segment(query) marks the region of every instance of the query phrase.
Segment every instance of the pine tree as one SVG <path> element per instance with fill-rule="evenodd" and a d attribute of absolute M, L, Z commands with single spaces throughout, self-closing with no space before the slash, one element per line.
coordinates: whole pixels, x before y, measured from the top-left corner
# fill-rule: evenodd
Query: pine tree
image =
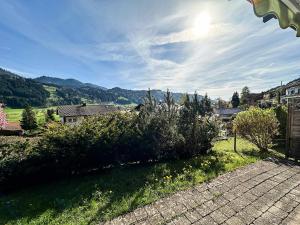
<path fill-rule="evenodd" d="M 211 105 L 211 101 L 206 93 L 205 95 L 201 102 L 203 107 L 203 115 L 210 114 L 212 111 L 213 110 Z"/>
<path fill-rule="evenodd" d="M 45 121 L 48 122 L 55 121 L 55 118 L 54 113 L 55 113 L 54 109 L 48 109 L 45 114 Z"/>
<path fill-rule="evenodd" d="M 37 122 L 36 116 L 34 112 L 30 106 L 26 106 L 22 113 L 21 127 L 25 130 L 33 130 L 37 128 L 38 127 Z"/>
<path fill-rule="evenodd" d="M 241 104 L 244 105 L 248 105 L 250 100 L 249 98 L 250 96 L 250 89 L 246 86 L 242 89 L 241 98 Z"/>
<path fill-rule="evenodd" d="M 240 104 L 240 100 L 238 92 L 234 92 L 233 96 L 232 97 L 231 103 L 233 108 L 237 108 Z"/>
<path fill-rule="evenodd" d="M 200 100 L 199 102 L 199 97 L 197 93 L 195 92 L 192 103 L 192 108 L 194 112 L 195 116 L 196 114 L 199 115 L 204 115 L 205 111 L 204 113 L 204 105 L 200 103 L 202 102 Z"/>
<path fill-rule="evenodd" d="M 173 96 L 172 94 L 168 89 L 166 93 L 164 96 L 164 100 L 162 106 L 162 112 L 164 113 L 167 120 L 169 124 L 170 124 L 176 120 L 177 114 L 177 107 L 173 98 Z"/>
<path fill-rule="evenodd" d="M 278 104 L 281 104 L 281 91 L 277 91 L 276 95 L 276 99 Z"/>
<path fill-rule="evenodd" d="M 148 112 L 152 112 L 156 109 L 157 103 L 156 104 L 156 99 L 152 96 L 151 91 L 149 88 L 148 90 L 144 99 L 143 98 L 144 102 L 144 109 Z"/>

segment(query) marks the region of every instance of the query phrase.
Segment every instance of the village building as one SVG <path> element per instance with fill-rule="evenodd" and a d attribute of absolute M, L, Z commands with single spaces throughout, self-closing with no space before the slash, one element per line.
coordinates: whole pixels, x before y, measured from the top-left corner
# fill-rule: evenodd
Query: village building
<path fill-rule="evenodd" d="M 5 128 L 0 129 L 0 135 L 7 136 L 22 136 L 24 134 L 24 130 L 21 127 L 19 122 L 8 122 L 6 126 L 5 127 Z"/>
<path fill-rule="evenodd" d="M 214 109 L 214 113 L 216 116 L 217 117 L 223 122 L 229 122 L 233 120 L 236 116 L 237 114 L 241 112 L 241 109 L 237 108 L 221 108 L 219 109 Z"/>
<path fill-rule="evenodd" d="M 299 97 L 300 97 L 300 79 L 299 79 L 295 81 L 290 83 L 285 86 L 285 95 L 281 97 L 281 99 L 282 103 L 286 103 L 289 101 L 287 100 L 292 98 Z"/>
<path fill-rule="evenodd" d="M 60 117 L 63 124 L 78 124 L 83 121 L 83 119 L 87 117 L 103 115 L 108 113 L 115 112 L 120 110 L 120 108 L 113 105 L 89 105 L 84 104 L 80 105 L 71 105 L 59 106 L 57 109 L 57 113 Z"/>

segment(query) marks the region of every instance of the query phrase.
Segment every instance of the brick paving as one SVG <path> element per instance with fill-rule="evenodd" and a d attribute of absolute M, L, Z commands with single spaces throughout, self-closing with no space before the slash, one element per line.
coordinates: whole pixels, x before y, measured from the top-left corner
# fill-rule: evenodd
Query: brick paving
<path fill-rule="evenodd" d="M 267 160 L 258 162 L 218 177 L 209 183 L 205 183 L 188 190 L 179 192 L 175 194 L 157 201 L 144 207 L 139 208 L 128 214 L 118 217 L 111 221 L 105 223 L 105 225 L 119 225 L 123 224 L 146 225 L 166 224 L 171 225 L 217 225 L 221 224 L 228 225 L 242 225 L 246 224 L 261 225 L 277 224 L 290 225 L 300 225 L 300 166 L 290 161 L 279 161 L 272 158 Z"/>

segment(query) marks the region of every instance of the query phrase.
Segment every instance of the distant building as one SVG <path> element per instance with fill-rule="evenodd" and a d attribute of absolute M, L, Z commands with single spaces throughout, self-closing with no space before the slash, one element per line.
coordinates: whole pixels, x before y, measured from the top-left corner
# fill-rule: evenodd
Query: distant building
<path fill-rule="evenodd" d="M 219 109 L 214 109 L 214 113 L 221 121 L 225 122 L 229 122 L 233 120 L 236 116 L 237 114 L 241 112 L 241 109 L 237 108 L 223 108 Z"/>
<path fill-rule="evenodd" d="M 0 135 L 9 136 L 22 136 L 24 134 L 24 130 L 21 127 L 19 122 L 8 122 L 5 128 L 0 129 Z"/>
<path fill-rule="evenodd" d="M 248 97 L 248 104 L 251 106 L 256 106 L 259 102 L 260 100 L 264 98 L 264 94 L 262 93 L 250 93 Z"/>
<path fill-rule="evenodd" d="M 294 82 L 290 83 L 287 86 L 286 84 L 285 91 L 286 89 L 285 94 L 285 95 L 281 97 L 282 102 L 285 103 L 291 98 L 300 97 L 300 81 L 299 79 Z"/>
<path fill-rule="evenodd" d="M 57 113 L 60 117 L 61 118 L 61 122 L 65 124 L 79 124 L 84 118 L 92 116 L 104 115 L 105 114 L 118 111 L 120 110 L 120 108 L 113 105 L 89 105 L 83 104 L 81 105 L 73 105 L 59 106 L 57 109 Z"/>

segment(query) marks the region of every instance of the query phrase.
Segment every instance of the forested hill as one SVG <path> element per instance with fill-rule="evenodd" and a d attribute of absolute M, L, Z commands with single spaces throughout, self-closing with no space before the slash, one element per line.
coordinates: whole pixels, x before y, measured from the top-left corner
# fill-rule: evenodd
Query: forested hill
<path fill-rule="evenodd" d="M 41 107 L 72 104 L 79 104 L 83 102 L 90 103 L 98 103 L 109 102 L 119 104 L 130 104 L 134 103 L 137 104 L 142 103 L 147 91 L 145 90 L 128 90 L 117 87 L 111 89 L 107 89 L 97 85 L 84 83 L 74 79 L 63 79 L 43 76 L 35 79 L 31 79 L 25 78 L 0 68 L 0 102 L 4 102 L 7 106 L 16 108 L 23 107 L 27 104 L 33 106 Z M 152 90 L 152 95 L 159 101 L 163 100 L 165 92 L 158 90 Z M 183 94 L 181 93 L 173 93 L 174 101 L 179 101 Z"/>
<path fill-rule="evenodd" d="M 34 106 L 39 106 L 46 105 L 47 99 L 50 95 L 41 84 L 31 79 L 27 79 L 5 70 L 0 68 L 0 102 L 4 102 L 6 105 L 16 107 L 23 107 L 27 104 Z"/>
<path fill-rule="evenodd" d="M 53 77 L 42 76 L 40 77 L 34 79 L 34 80 L 40 83 L 51 84 L 61 86 L 70 87 L 74 88 L 87 87 L 98 88 L 103 90 L 107 90 L 108 89 L 97 85 L 96 85 L 88 83 L 83 83 L 75 79 L 64 79 Z"/>

